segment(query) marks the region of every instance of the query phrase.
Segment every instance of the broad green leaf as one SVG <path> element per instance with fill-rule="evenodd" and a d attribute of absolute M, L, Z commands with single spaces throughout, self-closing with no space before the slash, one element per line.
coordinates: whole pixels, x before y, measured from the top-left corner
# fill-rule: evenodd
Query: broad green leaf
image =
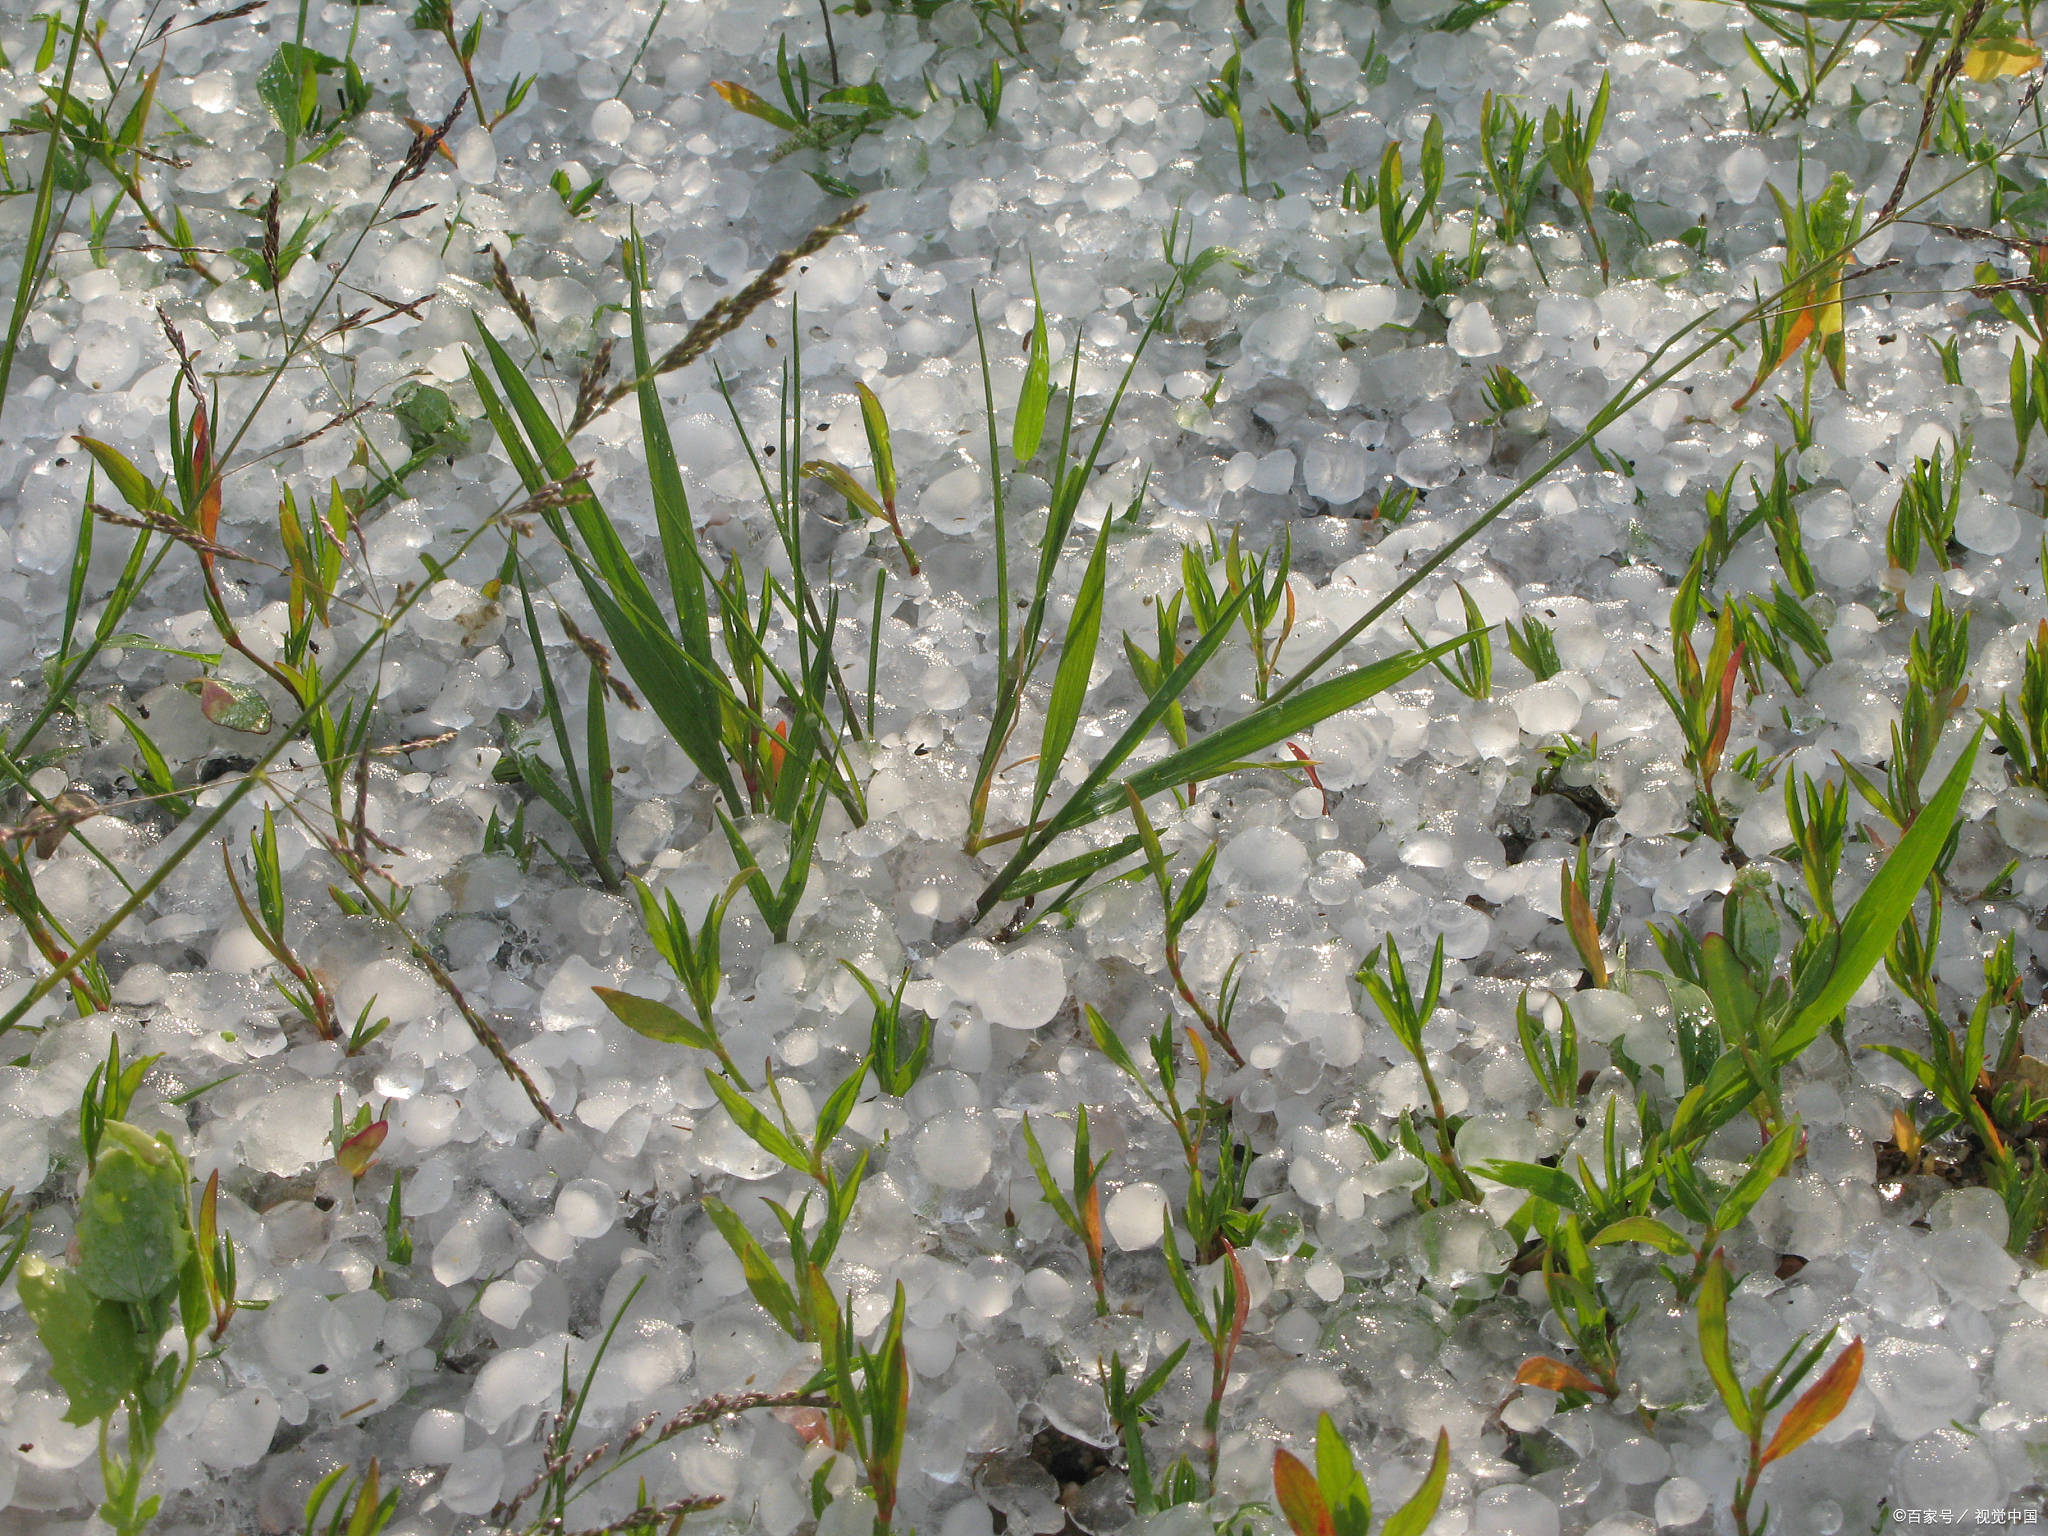
<path fill-rule="evenodd" d="M 390 410 L 400 424 L 412 453 L 423 453 L 437 448 L 452 447 L 468 441 L 469 435 L 448 395 L 441 389 L 415 382 L 402 387 L 392 395 Z"/>
<path fill-rule="evenodd" d="M 1731 1040 L 1747 1039 L 1754 1024 L 1760 995 L 1724 934 L 1708 934 L 1701 944 L 1702 978 L 1705 982 L 1725 1038 Z"/>
<path fill-rule="evenodd" d="M 1031 805 L 1031 819 L 1036 822 L 1063 762 L 1084 706 L 1099 637 L 1107 576 L 1107 558 L 1111 521 L 1106 515 L 1076 596 L 1047 705 Z"/>
<path fill-rule="evenodd" d="M 257 93 L 285 133 L 295 136 L 304 132 L 310 112 L 307 97 L 312 94 L 317 104 L 317 77 L 340 69 L 341 60 L 304 46 L 288 42 L 282 44 L 259 74 L 256 84 Z"/>
<path fill-rule="evenodd" d="M 112 1413 L 124 1397 L 139 1389 L 152 1364 L 125 1305 L 94 1296 L 77 1274 L 32 1255 L 22 1258 L 18 1271 L 19 1295 L 50 1358 L 51 1375 L 69 1399 L 65 1422 L 76 1425 L 92 1424 Z"/>
<path fill-rule="evenodd" d="M 1762 1467 L 1792 1452 L 1822 1430 L 1842 1412 L 1857 1387 L 1863 1365 L 1864 1349 L 1861 1338 L 1856 1338 L 1784 1416 L 1759 1460 Z"/>
<path fill-rule="evenodd" d="M 1802 1131 L 1797 1121 L 1782 1127 L 1760 1151 L 1749 1168 L 1721 1202 L 1716 1212 L 1713 1224 L 1718 1231 L 1727 1232 L 1737 1227 L 1757 1201 L 1777 1178 L 1783 1174 L 1797 1151 Z"/>
<path fill-rule="evenodd" d="M 681 1044 L 704 1050 L 714 1050 L 717 1044 L 710 1034 L 670 1005 L 600 985 L 591 989 L 620 1021 L 640 1035 L 663 1042 Z"/>
<path fill-rule="evenodd" d="M 1717 1250 L 1711 1261 L 1697 1295 L 1697 1326 L 1703 1361 L 1734 1426 L 1745 1435 L 1752 1433 L 1751 1407 L 1736 1375 L 1730 1348 L 1727 1324 L 1729 1279 L 1725 1256 Z"/>
<path fill-rule="evenodd" d="M 112 1301 L 143 1306 L 169 1294 L 176 1287 L 190 1247 L 187 1176 L 181 1160 L 172 1149 L 120 1121 L 107 1122 L 99 1162 L 87 1182 L 79 1207 L 77 1238 L 80 1254 L 76 1274 L 93 1295 Z"/>
<path fill-rule="evenodd" d="M 1410 1499 L 1387 1520 L 1380 1536 L 1422 1536 L 1434 1519 L 1443 1496 L 1450 1465 L 1448 1434 L 1440 1429 L 1430 1467 L 1421 1485 Z"/>
<path fill-rule="evenodd" d="M 1334 1521 L 1314 1475 L 1304 1463 L 1285 1449 L 1275 1449 L 1273 1478 L 1276 1501 L 1295 1536 L 1336 1536 Z"/>
<path fill-rule="evenodd" d="M 1844 1008 L 1882 958 L 1911 909 L 1957 823 L 1963 798 L 1984 732 L 1981 724 L 1934 796 L 1930 799 L 1843 920 L 1832 964 L 1817 992 L 1805 1000 L 1773 1037 L 1770 1053 L 1773 1062 L 1781 1065 L 1795 1059 Z"/>

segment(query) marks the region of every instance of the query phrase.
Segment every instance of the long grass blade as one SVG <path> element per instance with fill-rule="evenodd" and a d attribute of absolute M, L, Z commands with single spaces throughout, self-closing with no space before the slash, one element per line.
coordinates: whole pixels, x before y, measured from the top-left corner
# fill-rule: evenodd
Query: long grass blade
<path fill-rule="evenodd" d="M 1050 393 L 1050 349 L 1043 304 L 1038 294 L 1034 269 L 1032 276 L 1034 315 L 1025 375 L 1020 391 L 1013 425 L 1012 448 L 1014 459 L 1020 465 L 1029 461 L 1037 452 L 1044 430 Z"/>
<path fill-rule="evenodd" d="M 1038 761 L 1030 818 L 1035 823 L 1061 767 L 1084 705 L 1099 639 L 1107 574 L 1107 558 L 1111 520 L 1106 515 L 1077 594 L 1051 691 Z"/>
<path fill-rule="evenodd" d="M 1818 991 L 1802 1002 L 1772 1039 L 1770 1053 L 1773 1062 L 1787 1063 L 1807 1048 L 1827 1023 L 1839 1016 L 1887 951 L 1955 829 L 1985 727 L 1980 726 L 1936 793 L 1925 806 L 1843 920 L 1833 963 Z"/>
<path fill-rule="evenodd" d="M 4 415 L 9 383 L 21 336 L 54 248 L 52 217 L 63 131 L 61 105 L 52 105 L 50 133 L 38 179 L 17 286 L 4 345 L 0 345 L 0 418 Z M 56 102 L 60 104 L 69 101 L 87 13 L 87 0 L 79 0 Z"/>

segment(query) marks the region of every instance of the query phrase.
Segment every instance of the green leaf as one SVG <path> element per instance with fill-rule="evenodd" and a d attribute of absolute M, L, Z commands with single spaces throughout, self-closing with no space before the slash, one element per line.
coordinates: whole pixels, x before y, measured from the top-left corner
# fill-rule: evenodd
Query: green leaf
<path fill-rule="evenodd" d="M 148 480 L 136 466 L 116 449 L 91 437 L 76 435 L 75 440 L 88 451 L 113 483 L 123 499 L 135 511 L 146 515 L 152 513 L 175 517 L 176 511 L 154 483 Z"/>
<path fill-rule="evenodd" d="M 878 489 L 885 506 L 893 508 L 896 496 L 897 482 L 889 425 L 880 400 L 866 384 L 857 382 L 856 387 Z"/>
<path fill-rule="evenodd" d="M 93 1295 L 112 1301 L 144 1306 L 174 1291 L 190 1248 L 187 1176 L 181 1159 L 170 1147 L 117 1120 L 104 1125 L 101 1154 L 80 1202 L 77 1231 L 80 1254 L 76 1274 Z"/>
<path fill-rule="evenodd" d="M 756 1300 L 785 1331 L 800 1339 L 805 1331 L 797 1297 L 788 1283 L 776 1269 L 763 1247 L 732 1210 L 721 1201 L 707 1196 L 700 1201 L 703 1209 L 739 1259 L 749 1290 Z"/>
<path fill-rule="evenodd" d="M 1429 1470 L 1415 1494 L 1390 1517 L 1383 1528 L 1381 1536 L 1422 1536 L 1435 1517 L 1443 1496 L 1450 1463 L 1448 1435 L 1440 1429 Z"/>
<path fill-rule="evenodd" d="M 306 120 L 303 104 L 307 86 L 319 76 L 339 69 L 341 61 L 318 51 L 288 42 L 282 44 L 259 74 L 256 84 L 257 95 L 270 110 L 278 125 L 289 135 L 296 136 L 304 131 Z"/>
<path fill-rule="evenodd" d="M 1793 1060 L 1837 1017 L 1882 958 L 1926 882 L 1956 824 L 1984 729 L 1981 725 L 1937 791 L 1927 803 L 1842 922 L 1832 965 L 1816 991 L 1805 999 L 1773 1037 L 1770 1058 L 1779 1065 Z M 1795 994 L 1808 990 L 1796 980 Z"/>
<path fill-rule="evenodd" d="M 1139 1077 L 1138 1069 L 1126 1045 L 1100 1012 L 1091 1004 L 1084 1004 L 1084 1018 L 1092 1039 L 1119 1069 L 1135 1080 Z"/>
<path fill-rule="evenodd" d="M 1729 1279 L 1725 1256 L 1717 1250 L 1711 1261 L 1697 1295 L 1698 1335 L 1704 1362 L 1734 1426 L 1746 1436 L 1752 1432 L 1750 1403 L 1738 1380 L 1730 1350 L 1727 1322 Z"/>
<path fill-rule="evenodd" d="M 596 497 L 581 489 L 567 495 L 567 509 L 587 556 L 568 543 L 568 530 L 558 510 L 542 513 L 564 543 L 607 636 L 646 701 L 701 774 L 720 791 L 728 806 L 744 806 L 718 739 L 720 708 L 731 696 L 719 687 L 700 587 L 693 589 L 686 575 L 678 582 L 678 562 L 689 559 L 688 514 L 650 372 L 641 370 L 640 398 L 643 442 L 681 627 L 680 641 L 664 621 L 652 593 Z M 477 331 L 505 397 L 503 401 L 473 356 L 469 371 L 485 411 L 529 493 L 576 473 L 573 456 L 519 367 L 478 319 Z"/>
<path fill-rule="evenodd" d="M 816 1142 L 821 1148 L 830 1143 L 850 1117 L 871 1063 L 872 1057 L 863 1057 L 852 1074 L 830 1094 L 818 1114 L 816 1130 Z"/>
<path fill-rule="evenodd" d="M 1043 433 L 1050 394 L 1049 375 L 1049 343 L 1042 302 L 1038 298 L 1033 272 L 1034 318 L 1024 379 L 1018 399 L 1013 430 L 1013 457 L 1018 464 L 1028 462 L 1037 452 Z"/>
<path fill-rule="evenodd" d="M 1701 968 L 1716 1016 L 1727 1040 L 1747 1039 L 1754 1024 L 1760 996 L 1726 936 L 1717 933 L 1708 935 L 1701 943 Z"/>
<path fill-rule="evenodd" d="M 1038 1179 L 1045 1202 L 1065 1226 L 1078 1237 L 1082 1235 L 1082 1223 L 1058 1186 L 1050 1170 L 1048 1162 L 1032 1127 L 1027 1113 L 1024 1117 L 1022 1126 L 1028 1161 Z"/>
<path fill-rule="evenodd" d="M 66 1394 L 69 1405 L 64 1422 L 76 1425 L 90 1424 L 111 1414 L 125 1396 L 139 1389 L 153 1362 L 142 1346 L 126 1306 L 96 1297 L 73 1271 L 53 1266 L 36 1256 L 26 1256 L 20 1263 L 17 1282 L 22 1303 L 36 1323 L 38 1334 L 50 1357 L 52 1377 Z"/>
<path fill-rule="evenodd" d="M 885 515 L 882 506 L 843 466 L 830 461 L 814 460 L 802 464 L 800 472 L 805 478 L 821 480 L 846 500 L 862 517 L 880 519 Z"/>
<path fill-rule="evenodd" d="M 812 1171 L 811 1163 L 803 1151 L 786 1132 L 769 1120 L 763 1112 L 722 1077 L 714 1074 L 708 1078 L 709 1084 L 738 1126 L 763 1149 L 799 1172 L 809 1175 Z"/>
<path fill-rule="evenodd" d="M 1241 760 L 1399 683 L 1413 672 L 1472 637 L 1464 635 L 1424 651 L 1406 651 L 1304 689 L 1292 697 L 1263 706 L 1132 775 L 1121 784 L 1107 782 L 1191 682 L 1238 617 L 1252 592 L 1248 584 L 1232 595 L 1205 632 L 1063 806 L 1019 850 L 983 892 L 977 904 L 981 914 L 1014 888 L 1042 850 L 1060 833 L 1098 820 L 1126 802 L 1124 783 L 1144 798 L 1242 766 Z"/>
<path fill-rule="evenodd" d="M 681 1044 L 704 1050 L 716 1050 L 716 1042 L 710 1034 L 670 1005 L 600 985 L 591 989 L 620 1021 L 640 1035 L 663 1042 Z"/>
<path fill-rule="evenodd" d="M 458 446 L 469 441 L 469 433 L 458 416 L 452 401 L 444 390 L 412 381 L 393 392 L 390 408 L 403 430 L 410 450 L 417 453 Z"/>
<path fill-rule="evenodd" d="M 1589 1247 L 1604 1246 L 1622 1242 L 1641 1242 L 1672 1256 L 1690 1254 L 1691 1246 L 1681 1234 L 1667 1224 L 1650 1216 L 1630 1216 L 1608 1224 L 1587 1240 Z"/>
<path fill-rule="evenodd" d="M 1107 557 L 1111 521 L 1106 515 L 1076 596 L 1047 705 L 1031 805 L 1031 819 L 1036 822 L 1065 757 L 1083 708 L 1099 639 L 1107 575 Z"/>
<path fill-rule="evenodd" d="M 1316 1442 L 1316 1466 L 1317 1482 L 1329 1505 L 1336 1536 L 1368 1536 L 1371 1512 L 1370 1496 L 1365 1479 L 1358 1471 L 1351 1452 L 1332 1418 L 1325 1411 L 1319 1418 Z"/>
<path fill-rule="evenodd" d="M 1712 1223 L 1717 1230 L 1727 1232 L 1738 1226 L 1756 1202 L 1789 1165 L 1798 1148 L 1802 1129 L 1795 1120 L 1781 1128 L 1759 1153 L 1749 1168 L 1718 1206 Z"/>
<path fill-rule="evenodd" d="M 1563 1210 L 1585 1212 L 1585 1195 L 1579 1184 L 1561 1169 L 1539 1164 L 1511 1161 L 1491 1160 L 1472 1169 L 1473 1174 L 1512 1187 L 1526 1190 Z"/>

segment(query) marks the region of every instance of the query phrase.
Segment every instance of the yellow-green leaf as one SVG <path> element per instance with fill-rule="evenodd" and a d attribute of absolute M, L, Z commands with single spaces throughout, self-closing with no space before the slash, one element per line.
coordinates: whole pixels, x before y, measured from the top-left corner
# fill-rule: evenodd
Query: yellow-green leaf
<path fill-rule="evenodd" d="M 1421 1536 L 1433 1520 L 1442 1499 L 1450 1465 L 1448 1434 L 1440 1429 L 1430 1467 L 1420 1487 L 1388 1520 L 1382 1531 L 1382 1536 Z"/>
<path fill-rule="evenodd" d="M 788 114 L 772 106 L 750 89 L 736 82 L 720 80 L 711 82 L 711 88 L 733 109 L 767 122 L 788 132 L 799 131 L 802 125 Z"/>
<path fill-rule="evenodd" d="M 819 480 L 841 495 L 863 517 L 882 518 L 884 509 L 869 492 L 844 467 L 832 462 L 814 460 L 803 464 L 800 472 L 804 477 Z"/>
<path fill-rule="evenodd" d="M 1963 71 L 1971 80 L 1985 82 L 2009 75 L 2022 74 L 2040 65 L 2042 58 L 2042 50 L 2025 38 L 1982 39 L 1968 49 Z"/>
<path fill-rule="evenodd" d="M 669 1005 L 611 988 L 599 986 L 591 989 L 615 1016 L 630 1029 L 651 1039 L 709 1050 L 715 1048 L 715 1042 L 707 1032 Z"/>
<path fill-rule="evenodd" d="M 1724 1254 L 1717 1250 L 1710 1262 L 1697 1296 L 1698 1333 L 1703 1360 L 1733 1424 L 1744 1434 L 1752 1432 L 1750 1403 L 1737 1378 L 1731 1352 L 1727 1327 L 1729 1277 Z"/>
<path fill-rule="evenodd" d="M 897 482 L 889 425 L 881 401 L 866 384 L 856 382 L 856 388 L 878 488 L 883 505 L 893 510 L 896 498 Z"/>

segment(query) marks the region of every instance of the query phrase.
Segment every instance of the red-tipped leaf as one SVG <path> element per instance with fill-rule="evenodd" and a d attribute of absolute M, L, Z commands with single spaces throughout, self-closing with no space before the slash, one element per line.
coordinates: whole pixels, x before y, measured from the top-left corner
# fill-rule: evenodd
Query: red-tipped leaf
<path fill-rule="evenodd" d="M 1276 1500 L 1295 1536 L 1335 1536 L 1334 1521 L 1314 1475 L 1304 1463 L 1285 1449 L 1276 1449 L 1273 1475 Z"/>
<path fill-rule="evenodd" d="M 1859 1383 L 1865 1351 L 1860 1337 L 1851 1342 L 1813 1385 L 1808 1388 L 1784 1416 L 1762 1455 L 1759 1465 L 1764 1467 L 1797 1449 L 1832 1422 L 1844 1409 Z"/>

